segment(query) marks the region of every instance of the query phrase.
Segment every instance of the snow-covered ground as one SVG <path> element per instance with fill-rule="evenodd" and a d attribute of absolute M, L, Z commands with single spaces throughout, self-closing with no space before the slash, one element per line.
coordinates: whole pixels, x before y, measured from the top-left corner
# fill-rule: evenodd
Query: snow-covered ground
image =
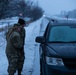
<path fill-rule="evenodd" d="M 39 44 L 35 42 L 36 35 L 37 37 L 39 35 L 40 25 L 42 19 L 41 19 L 37 21 L 32 23 L 27 27 L 25 27 L 26 31 L 25 46 L 25 61 L 22 73 L 22 75 L 39 75 L 39 63 L 38 50 L 39 46 L 38 48 Z M 7 71 L 8 63 L 5 53 L 6 42 L 4 34 L 4 32 L 0 33 L 0 75 L 8 75 Z M 37 69 L 37 73 L 37 74 L 36 74 L 35 70 L 36 71 Z M 17 74 L 18 73 L 14 74 L 17 75 Z M 15 22 L 18 20 L 14 21 Z"/>

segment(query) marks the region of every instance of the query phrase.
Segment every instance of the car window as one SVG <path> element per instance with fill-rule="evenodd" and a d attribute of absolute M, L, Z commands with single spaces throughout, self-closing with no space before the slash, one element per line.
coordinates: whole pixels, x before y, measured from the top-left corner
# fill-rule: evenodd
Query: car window
<path fill-rule="evenodd" d="M 76 41 L 76 28 L 68 26 L 55 26 L 51 28 L 49 35 L 49 42 L 55 42 L 59 41 L 64 42 L 71 42 Z"/>

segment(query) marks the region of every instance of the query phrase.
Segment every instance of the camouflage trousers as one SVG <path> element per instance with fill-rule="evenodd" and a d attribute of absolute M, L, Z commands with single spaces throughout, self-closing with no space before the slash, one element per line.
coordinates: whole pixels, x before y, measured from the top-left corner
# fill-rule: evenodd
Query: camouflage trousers
<path fill-rule="evenodd" d="M 21 73 L 22 69 L 23 69 L 24 59 L 25 59 L 24 52 L 20 52 L 22 51 L 18 52 L 17 54 L 7 54 L 8 64 L 9 62 L 8 69 L 8 74 L 11 75 L 15 75 L 13 74 L 17 71 L 16 70 Z M 20 75 L 21 75 L 21 74 L 20 73 Z"/>

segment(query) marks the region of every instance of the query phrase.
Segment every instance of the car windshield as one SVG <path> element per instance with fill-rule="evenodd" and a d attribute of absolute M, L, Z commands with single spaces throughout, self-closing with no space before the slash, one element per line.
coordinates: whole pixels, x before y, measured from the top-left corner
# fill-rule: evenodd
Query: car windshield
<path fill-rule="evenodd" d="M 51 28 L 49 36 L 49 42 L 76 42 L 76 28 L 68 26 L 55 26 Z"/>

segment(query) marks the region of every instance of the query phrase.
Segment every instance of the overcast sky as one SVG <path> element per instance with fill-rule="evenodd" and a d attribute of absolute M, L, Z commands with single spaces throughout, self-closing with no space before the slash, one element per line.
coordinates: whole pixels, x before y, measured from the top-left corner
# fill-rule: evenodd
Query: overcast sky
<path fill-rule="evenodd" d="M 64 10 L 68 11 L 76 9 L 76 0 L 38 0 L 39 7 L 40 5 L 46 13 L 49 14 L 53 15 L 58 14 L 60 14 L 61 11 Z"/>

